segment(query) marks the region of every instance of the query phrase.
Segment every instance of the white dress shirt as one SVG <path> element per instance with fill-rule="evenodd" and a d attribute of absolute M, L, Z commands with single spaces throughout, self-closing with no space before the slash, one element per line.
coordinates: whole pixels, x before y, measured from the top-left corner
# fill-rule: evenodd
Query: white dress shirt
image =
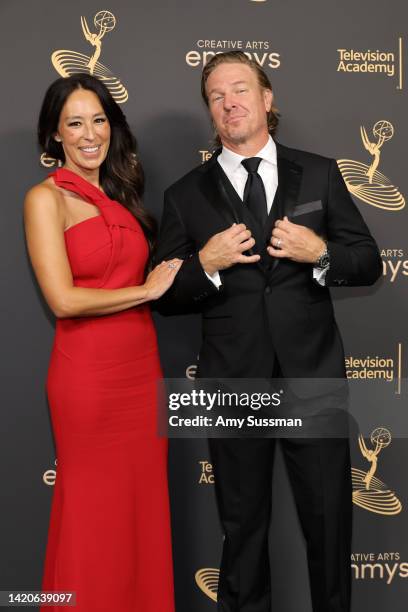
<path fill-rule="evenodd" d="M 271 209 L 278 185 L 277 152 L 275 143 L 269 134 L 268 141 L 262 149 L 252 157 L 258 157 L 262 159 L 258 168 L 258 173 L 262 179 L 265 190 L 268 215 Z M 245 187 L 248 176 L 248 172 L 241 163 L 246 157 L 236 153 L 223 146 L 222 151 L 218 156 L 217 160 L 242 201 L 243 199 Z M 313 268 L 313 278 L 317 280 L 323 286 L 326 269 Z M 209 279 L 218 287 L 222 284 L 218 271 L 212 275 L 206 274 Z"/>
<path fill-rule="evenodd" d="M 278 182 L 277 157 L 276 146 L 270 135 L 267 143 L 254 157 L 258 157 L 262 159 L 258 168 L 258 173 L 261 177 L 264 185 L 266 196 L 268 215 L 269 213 L 277 190 Z M 238 154 L 224 147 L 217 160 L 235 189 L 241 200 L 243 201 L 244 191 L 248 175 L 247 171 L 241 162 L 247 157 Z"/>

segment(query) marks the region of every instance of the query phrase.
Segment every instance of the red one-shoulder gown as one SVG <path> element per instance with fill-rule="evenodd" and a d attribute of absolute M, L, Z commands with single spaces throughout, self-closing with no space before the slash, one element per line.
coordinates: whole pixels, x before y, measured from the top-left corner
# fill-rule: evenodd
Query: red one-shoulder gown
<path fill-rule="evenodd" d="M 58 319 L 47 380 L 47 390 L 57 454 L 57 474 L 52 506 L 42 589 L 48 591 L 75 591 L 77 612 L 174 612 L 173 579 L 167 477 L 167 440 L 157 436 L 157 381 L 161 376 L 156 336 L 149 306 L 145 304 L 115 314 Z M 71 171 L 62 168 L 51 175 L 58 186 L 80 195 L 86 201 L 98 207 L 100 214 L 65 230 L 65 242 L 75 286 L 112 289 L 143 284 L 148 251 L 147 243 L 138 221 L 126 208 Z M 55 609 L 47 606 L 40 609 L 46 612 Z"/>

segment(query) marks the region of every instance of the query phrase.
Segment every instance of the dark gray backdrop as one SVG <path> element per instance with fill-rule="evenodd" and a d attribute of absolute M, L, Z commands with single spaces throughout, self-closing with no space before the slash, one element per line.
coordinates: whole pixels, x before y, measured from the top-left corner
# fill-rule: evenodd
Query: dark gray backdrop
<path fill-rule="evenodd" d="M 164 188 L 201 161 L 201 151 L 211 149 L 211 129 L 198 91 L 203 49 L 200 41 L 243 41 L 244 49 L 266 59 L 264 66 L 271 79 L 282 116 L 278 139 L 283 143 L 340 159 L 372 163 L 359 135 L 362 125 L 373 142 L 372 125 L 383 119 L 394 126 L 394 137 L 382 146 L 379 169 L 403 196 L 408 190 L 406 163 L 406 35 L 407 9 L 404 0 L 395 0 L 382 9 L 367 0 L 301 2 L 234 0 L 181 0 L 172 3 L 144 1 L 135 2 L 112 0 L 105 6 L 93 1 L 63 3 L 2 0 L 0 7 L 2 74 L 1 115 L 2 221 L 1 225 L 2 333 L 1 506 L 0 589 L 40 589 L 52 487 L 44 483 L 43 474 L 54 468 L 55 458 L 44 390 L 44 386 L 53 333 L 53 320 L 38 291 L 26 255 L 22 224 L 22 202 L 26 189 L 46 176 L 47 170 L 40 165 L 35 132 L 38 112 L 45 89 L 58 75 L 49 58 L 55 50 L 69 50 L 91 55 L 93 50 L 81 32 L 80 16 L 85 16 L 92 32 L 97 32 L 93 16 L 105 8 L 116 16 L 116 27 L 104 36 L 99 61 L 121 80 L 130 97 L 123 107 L 138 140 L 147 178 L 146 205 L 159 217 Z M 403 382 L 398 378 L 405 375 L 407 281 L 406 208 L 394 212 L 355 199 L 383 251 L 384 277 L 371 289 L 340 289 L 334 292 L 337 319 L 343 332 L 347 356 L 356 359 L 381 357 L 391 360 L 392 377 L 386 384 L 390 416 L 407 410 Z M 377 473 L 402 503 L 402 511 L 391 517 L 355 506 L 354 555 L 354 609 L 406 611 L 405 584 L 408 575 L 406 443 L 394 429 L 390 446 L 381 452 Z M 170 449 L 170 485 L 173 519 L 177 612 L 215 611 L 215 603 L 198 586 L 194 577 L 197 570 L 218 567 L 221 539 L 211 483 L 200 482 L 203 461 L 210 461 L 205 441 L 172 441 Z M 304 548 L 280 455 L 274 475 L 274 519 L 271 530 L 271 547 L 274 611 L 310 611 Z M 196 361 L 200 334 L 199 322 L 193 317 L 156 319 L 165 375 L 182 377 Z M 361 65 L 359 72 L 339 72 L 339 51 L 394 53 L 394 75 L 361 71 L 364 58 L 348 62 Z M 352 439 L 354 468 L 366 471 L 369 467 Z M 370 431 L 389 423 L 379 422 L 373 409 L 369 429 L 363 432 L 369 445 Z M 351 366 L 349 375 L 357 375 L 363 366 Z M 363 562 L 356 554 L 370 555 Z"/>

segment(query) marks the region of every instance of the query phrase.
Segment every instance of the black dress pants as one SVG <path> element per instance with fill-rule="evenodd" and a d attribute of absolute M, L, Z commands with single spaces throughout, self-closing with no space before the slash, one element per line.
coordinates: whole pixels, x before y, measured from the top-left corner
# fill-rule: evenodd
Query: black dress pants
<path fill-rule="evenodd" d="M 271 483 L 276 440 L 271 438 L 251 439 L 246 438 L 214 439 L 209 440 L 210 452 L 214 470 L 217 503 L 225 537 L 220 572 L 218 595 L 218 611 L 223 612 L 270 612 L 270 571 L 268 549 L 268 533 L 271 516 Z M 348 438 L 282 438 L 280 442 L 288 472 L 302 529 L 306 543 L 313 612 L 349 612 L 351 579 L 350 565 L 352 518 L 352 493 L 349 442 Z"/>

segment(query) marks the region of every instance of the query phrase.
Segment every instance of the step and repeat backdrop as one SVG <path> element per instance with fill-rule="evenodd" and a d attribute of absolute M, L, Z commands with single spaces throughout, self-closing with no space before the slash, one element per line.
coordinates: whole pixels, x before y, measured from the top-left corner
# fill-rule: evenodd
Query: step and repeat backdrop
<path fill-rule="evenodd" d="M 0 122 L 1 188 L 2 347 L 1 476 L 1 550 L 0 589 L 40 589 L 51 498 L 58 471 L 44 387 L 54 329 L 53 318 L 39 292 L 28 261 L 23 235 L 22 204 L 25 191 L 54 168 L 56 161 L 39 154 L 36 144 L 36 121 L 45 90 L 55 78 L 89 70 L 104 81 L 124 111 L 137 138 L 147 180 L 146 205 L 159 218 L 164 188 L 212 155 L 212 129 L 199 90 L 201 68 L 217 52 L 241 48 L 264 68 L 271 80 L 281 117 L 278 140 L 284 144 L 336 158 L 346 185 L 380 245 L 384 275 L 374 288 L 333 290 L 336 314 L 345 342 L 347 376 L 354 381 L 376 381 L 383 401 L 380 412 L 369 401 L 364 407 L 364 428 L 354 430 L 351 438 L 353 474 L 354 528 L 353 552 L 350 562 L 353 579 L 353 612 L 361 610 L 402 612 L 407 606 L 408 550 L 408 453 L 403 424 L 407 417 L 407 391 L 404 379 L 407 366 L 408 245 L 407 240 L 407 117 L 408 65 L 407 5 L 400 0 L 381 7 L 366 0 L 323 1 L 239 0 L 118 1 L 42 2 L 1 0 L 0 11 L 2 58 L 2 85 Z M 214 497 L 214 479 L 206 440 L 171 440 L 169 474 L 172 513 L 177 612 L 215 612 L 216 594 L 222 539 Z M 283 463 L 278 453 L 273 482 L 273 517 L 270 534 L 273 610 L 311 612 L 304 545 Z M 193 316 L 162 319 L 155 317 L 165 376 L 194 378 L 201 333 L 199 319 Z"/>

